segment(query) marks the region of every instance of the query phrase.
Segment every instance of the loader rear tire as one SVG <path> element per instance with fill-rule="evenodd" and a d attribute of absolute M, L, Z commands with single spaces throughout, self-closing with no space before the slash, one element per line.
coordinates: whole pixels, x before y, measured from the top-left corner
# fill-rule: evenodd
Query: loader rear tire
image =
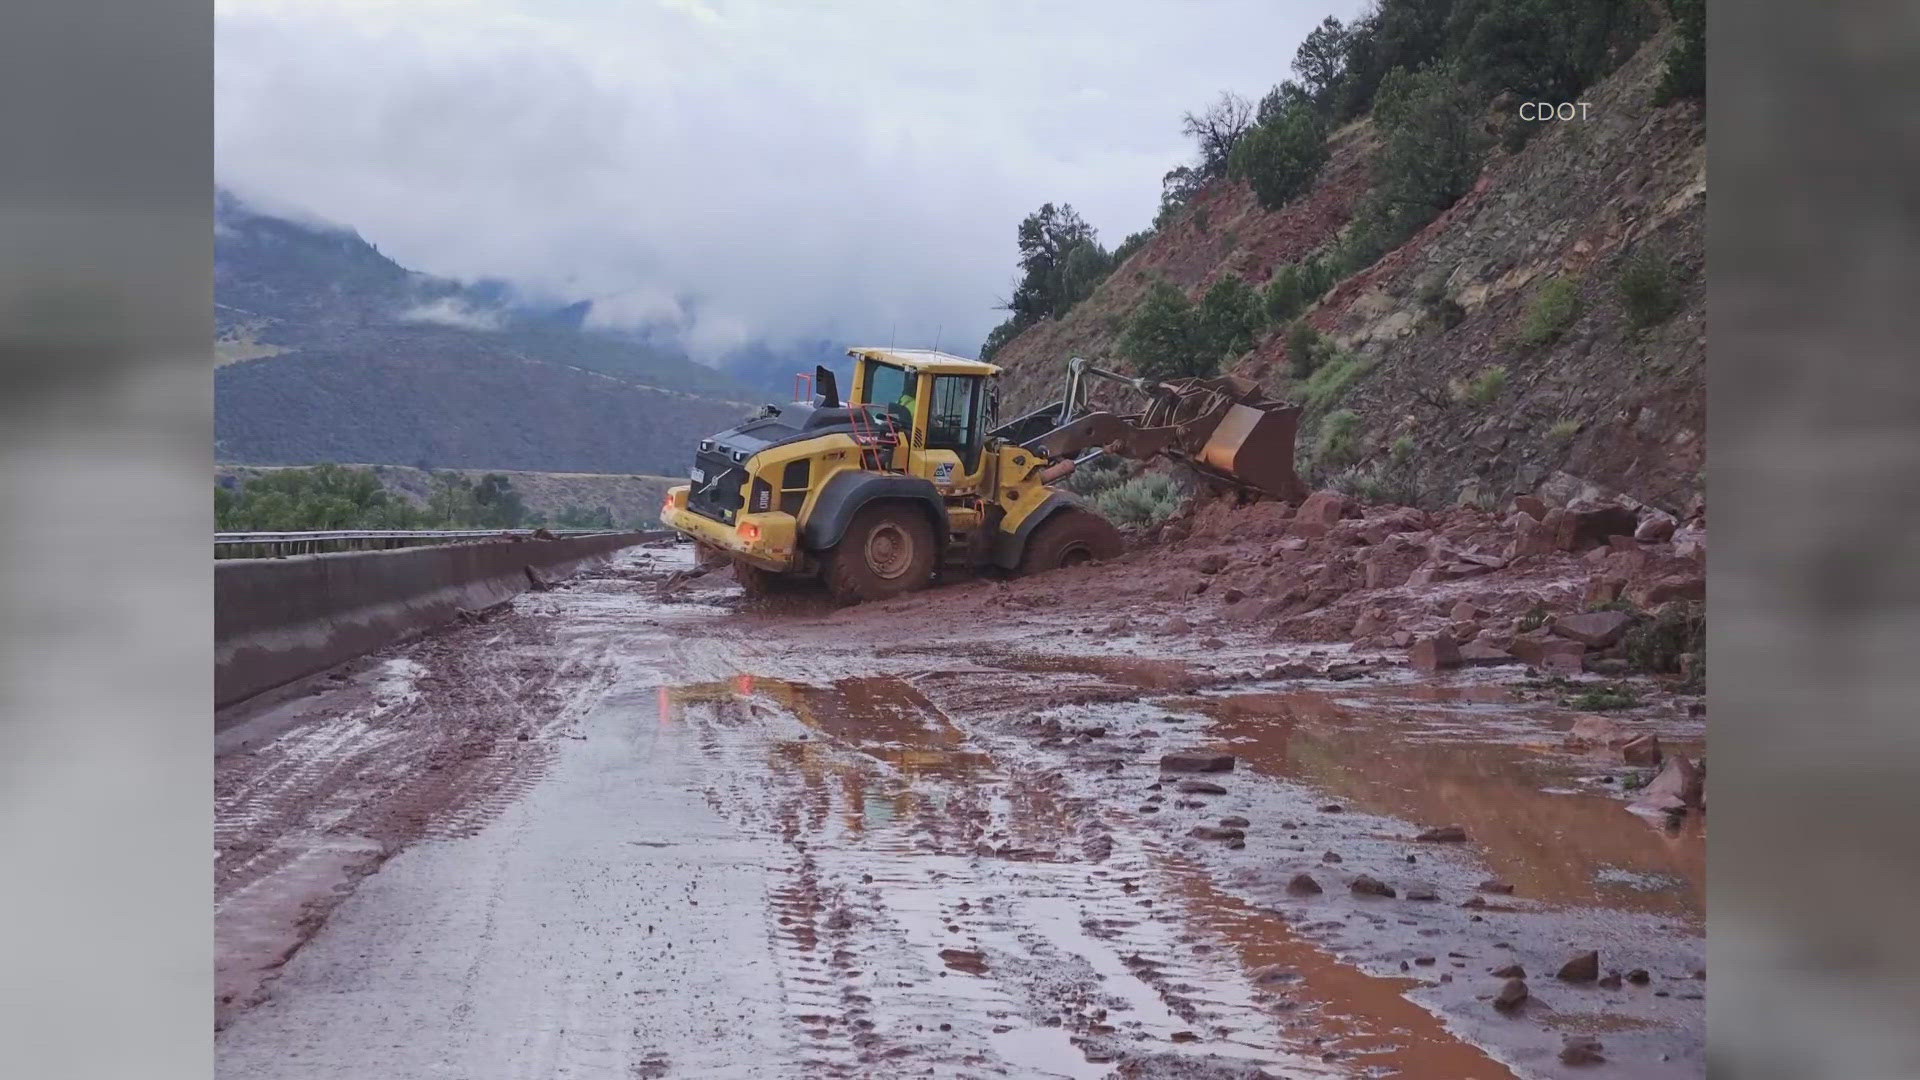
<path fill-rule="evenodd" d="M 1028 543 L 1020 564 L 1021 574 L 1033 573 L 1115 558 L 1125 549 L 1124 539 L 1118 529 L 1105 519 L 1087 510 L 1071 507 L 1056 512 L 1041 524 Z"/>
<path fill-rule="evenodd" d="M 884 502 L 869 505 L 854 516 L 841 540 L 824 558 L 823 578 L 832 596 L 843 602 L 880 600 L 924 587 L 931 579 L 937 559 L 934 532 L 925 514 L 916 507 L 897 502 Z"/>

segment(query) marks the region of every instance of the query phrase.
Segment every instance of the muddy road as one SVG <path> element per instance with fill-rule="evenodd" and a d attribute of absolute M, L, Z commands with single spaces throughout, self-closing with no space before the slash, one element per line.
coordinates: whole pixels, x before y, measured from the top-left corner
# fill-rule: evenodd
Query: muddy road
<path fill-rule="evenodd" d="M 959 583 L 910 600 L 838 611 L 806 595 L 750 606 L 723 573 L 684 581 L 686 549 L 656 546 L 480 619 L 362 660 L 287 699 L 220 719 L 216 801 L 217 1063 L 222 1078 L 417 1077 L 1544 1077 L 1595 1073 L 1578 1048 L 1597 1039 L 1601 1073 L 1647 1078 L 1704 1075 L 1704 823 L 1644 820 L 1620 795 L 1637 777 L 1615 754 L 1569 750 L 1561 694 L 1512 665 L 1419 679 L 1397 662 L 1357 666 L 1345 646 L 1283 646 L 1229 626 L 1179 638 L 1134 631 L 1094 593 L 1075 603 L 998 582 Z M 1697 752 L 1705 721 L 1651 690 L 1615 723 Z M 1167 771 L 1162 759 L 1185 752 L 1233 755 L 1227 771 Z M 1599 953 L 1595 980 L 1563 982 L 1555 973 L 1584 952 Z M 1529 994 L 1515 1009 L 1494 1006 L 1517 964 Z"/>

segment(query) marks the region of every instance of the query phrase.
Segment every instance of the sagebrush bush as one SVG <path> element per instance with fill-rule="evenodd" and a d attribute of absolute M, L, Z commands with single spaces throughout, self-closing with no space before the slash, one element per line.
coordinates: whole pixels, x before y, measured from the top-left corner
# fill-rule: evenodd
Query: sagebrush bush
<path fill-rule="evenodd" d="M 1357 433 L 1359 418 L 1352 410 L 1342 409 L 1330 413 L 1322 419 L 1315 445 L 1314 458 L 1316 465 L 1325 470 L 1340 470 L 1351 464 L 1357 456 Z"/>
<path fill-rule="evenodd" d="M 1101 492 L 1093 500 L 1094 508 L 1111 521 L 1123 527 L 1147 528 L 1165 521 L 1178 511 L 1186 493 L 1177 480 L 1165 473 L 1143 473 Z"/>
<path fill-rule="evenodd" d="M 1530 348 L 1543 348 L 1555 342 L 1570 328 L 1580 315 L 1582 307 L 1578 293 L 1578 282 L 1571 278 L 1557 275 L 1543 284 L 1536 293 L 1519 333 L 1519 343 Z"/>
<path fill-rule="evenodd" d="M 1367 359 L 1334 349 L 1331 356 L 1321 363 L 1307 380 L 1302 395 L 1306 408 L 1314 412 L 1323 412 L 1344 397 L 1348 389 L 1363 376 L 1370 372 L 1378 361 L 1378 356 Z"/>
<path fill-rule="evenodd" d="M 1292 374 L 1298 378 L 1310 377 L 1327 354 L 1323 338 L 1305 319 L 1298 319 L 1288 329 L 1286 342 Z"/>
<path fill-rule="evenodd" d="M 1706 617 L 1704 605 L 1690 602 L 1673 602 L 1662 608 L 1650 618 L 1641 620 L 1628 630 L 1623 640 L 1626 657 L 1636 668 L 1653 673 L 1679 673 L 1680 655 L 1692 653 L 1696 658 L 1695 679 L 1703 677 L 1706 639 Z"/>
<path fill-rule="evenodd" d="M 1061 484 L 1065 489 L 1083 497 L 1091 499 L 1129 479 L 1136 470 L 1136 464 L 1115 454 L 1103 453 L 1080 465 Z"/>
<path fill-rule="evenodd" d="M 1507 369 L 1503 366 L 1494 365 L 1483 369 L 1467 387 L 1467 397 L 1476 404 L 1484 405 L 1489 404 L 1498 398 L 1505 388 L 1507 377 Z"/>
<path fill-rule="evenodd" d="M 1580 430 L 1581 422 L 1573 418 L 1563 418 L 1552 425 L 1547 432 L 1548 438 L 1557 441 L 1565 441 L 1570 439 Z"/>
<path fill-rule="evenodd" d="M 1634 326 L 1643 328 L 1662 322 L 1677 312 L 1682 301 L 1679 276 L 1670 260 L 1657 251 L 1643 250 L 1624 260 L 1616 279 L 1616 287 L 1631 322 Z"/>

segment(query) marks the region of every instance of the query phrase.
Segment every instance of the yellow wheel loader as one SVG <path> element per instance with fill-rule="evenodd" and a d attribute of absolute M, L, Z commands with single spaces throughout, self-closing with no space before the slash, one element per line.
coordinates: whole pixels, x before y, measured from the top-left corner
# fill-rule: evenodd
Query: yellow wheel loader
<path fill-rule="evenodd" d="M 879 599 L 924 587 L 942 570 L 993 568 L 1026 573 L 1116 556 L 1124 547 L 1121 532 L 1066 491 L 1049 486 L 1098 453 L 1173 457 L 1225 482 L 1288 500 L 1305 495 L 1292 469 L 1298 408 L 1260 398 L 1254 385 L 1233 379 L 1157 382 L 1125 376 L 1073 359 L 1063 399 L 1003 425 L 996 425 L 995 365 L 928 350 L 854 348 L 854 386 L 843 404 L 831 370 L 817 367 L 805 402 L 765 406 L 752 420 L 700 442 L 688 484 L 670 488 L 662 509 L 663 524 L 697 542 L 704 563 L 729 562 L 749 594 L 765 593 L 780 579 L 818 578 L 842 601 Z M 1148 398 L 1144 410 L 1125 414 L 1089 408 L 1088 376 L 1113 381 Z"/>

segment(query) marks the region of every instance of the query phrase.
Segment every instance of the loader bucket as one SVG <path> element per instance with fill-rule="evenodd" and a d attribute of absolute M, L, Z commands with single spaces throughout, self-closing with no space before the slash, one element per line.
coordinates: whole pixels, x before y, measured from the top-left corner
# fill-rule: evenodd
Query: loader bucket
<path fill-rule="evenodd" d="M 1308 493 L 1294 471 L 1294 452 L 1300 408 L 1286 405 L 1255 405 L 1232 403 L 1194 456 L 1200 465 L 1286 501 L 1300 501 Z"/>

